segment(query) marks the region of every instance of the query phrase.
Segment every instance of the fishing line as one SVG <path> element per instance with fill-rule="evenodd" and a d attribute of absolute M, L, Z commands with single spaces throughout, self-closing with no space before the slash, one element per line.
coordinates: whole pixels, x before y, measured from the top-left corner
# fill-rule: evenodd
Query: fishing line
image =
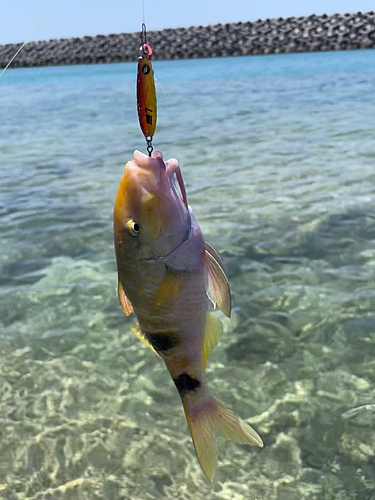
<path fill-rule="evenodd" d="M 167 99 L 167 95 L 160 81 L 155 77 L 155 79 L 154 77 L 157 86 L 160 86 L 161 89 L 165 98 L 166 99 Z"/>
<path fill-rule="evenodd" d="M 32 32 L 23 43 L 19 49 L 17 51 L 3 70 L 0 75 L 0 79 L 4 73 L 8 68 L 17 56 L 28 42 L 47 16 L 57 2 L 59 0 L 54 0 L 49 8 Z"/>

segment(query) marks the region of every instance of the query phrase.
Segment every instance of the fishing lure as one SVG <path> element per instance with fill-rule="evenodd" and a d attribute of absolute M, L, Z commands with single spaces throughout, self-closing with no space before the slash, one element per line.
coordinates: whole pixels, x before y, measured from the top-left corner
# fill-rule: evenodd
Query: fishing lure
<path fill-rule="evenodd" d="M 143 21 L 142 25 L 140 54 L 138 58 L 137 81 L 137 104 L 138 116 L 141 129 L 145 137 L 147 145 L 147 151 L 150 157 L 153 150 L 152 141 L 155 132 L 157 120 L 157 105 L 154 74 L 152 67 L 151 60 L 153 52 L 151 47 L 147 43 L 146 26 Z"/>

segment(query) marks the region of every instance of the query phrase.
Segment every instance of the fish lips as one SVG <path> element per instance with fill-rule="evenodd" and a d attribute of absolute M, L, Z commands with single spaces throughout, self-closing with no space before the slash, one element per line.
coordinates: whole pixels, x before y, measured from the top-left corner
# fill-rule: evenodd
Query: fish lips
<path fill-rule="evenodd" d="M 145 155 L 138 151 L 134 151 L 133 161 L 128 163 L 125 173 L 127 187 L 126 200 L 129 210 L 140 225 L 142 242 L 148 246 L 156 259 L 164 258 L 172 252 L 189 237 L 191 225 L 190 213 L 187 207 L 186 194 L 179 168 L 176 160 L 170 160 L 164 163 L 162 153 L 158 151 L 154 152 L 151 157 Z M 177 191 L 174 180 L 175 173 L 181 190 L 181 196 Z"/>

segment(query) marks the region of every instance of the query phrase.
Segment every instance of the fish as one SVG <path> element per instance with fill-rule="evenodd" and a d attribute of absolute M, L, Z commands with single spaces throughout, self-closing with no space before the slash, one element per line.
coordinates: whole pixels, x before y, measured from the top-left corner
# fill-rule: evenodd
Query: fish
<path fill-rule="evenodd" d="M 118 297 L 126 317 L 135 312 L 138 322 L 131 331 L 164 361 L 180 396 L 198 460 L 205 475 L 212 482 L 214 478 L 218 455 L 217 434 L 237 443 L 263 447 L 262 439 L 254 429 L 210 394 L 205 378 L 205 373 L 208 356 L 217 344 L 223 329 L 222 323 L 213 310 L 218 308 L 229 318 L 231 313 L 231 297 L 227 272 L 219 255 L 205 240 L 191 208 L 188 204 L 186 191 L 178 161 L 174 159 L 165 162 L 160 151 L 153 152 L 150 157 L 136 150 L 132 160 L 127 163 L 118 189 L 113 212 L 114 240 L 118 277 Z"/>

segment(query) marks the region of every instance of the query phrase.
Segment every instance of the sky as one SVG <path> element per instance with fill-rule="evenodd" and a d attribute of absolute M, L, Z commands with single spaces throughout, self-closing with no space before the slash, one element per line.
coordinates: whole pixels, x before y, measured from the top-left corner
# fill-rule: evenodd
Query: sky
<path fill-rule="evenodd" d="M 52 4 L 52 9 L 33 35 L 30 40 L 41 40 L 59 38 L 81 37 L 87 35 L 104 34 L 139 31 L 143 15 L 142 0 L 55 0 L 30 0 L 0 0 L 0 44 L 18 43 L 27 39 Z M 264 0 L 260 1 L 240 0 L 144 0 L 145 16 L 148 30 L 160 30 L 166 28 L 186 27 L 194 25 L 202 25 L 263 19 L 277 17 L 285 17 L 328 13 L 339 13 L 375 10 L 375 0 Z"/>

